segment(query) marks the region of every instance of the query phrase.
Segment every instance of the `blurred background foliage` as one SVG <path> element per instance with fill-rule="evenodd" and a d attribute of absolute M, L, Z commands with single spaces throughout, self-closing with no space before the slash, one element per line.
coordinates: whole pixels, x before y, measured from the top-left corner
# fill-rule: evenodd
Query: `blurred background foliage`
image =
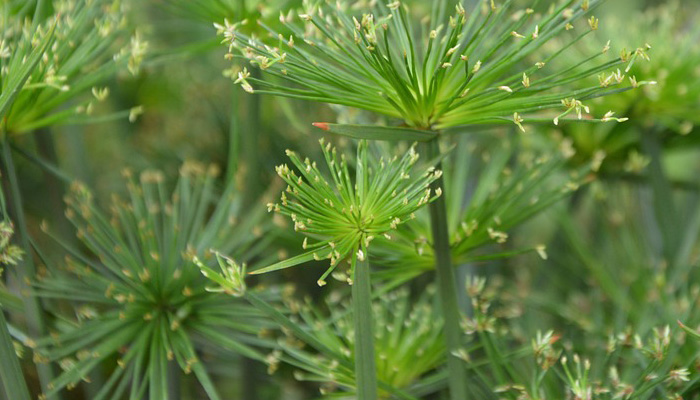
<path fill-rule="evenodd" d="M 478 399 L 585 399 L 589 387 L 595 398 L 700 399 L 699 343 L 677 326 L 679 320 L 692 329 L 700 328 L 700 53 L 700 4 L 694 0 L 610 0 L 595 12 L 601 23 L 593 39 L 575 45 L 582 55 L 601 50 L 609 43 L 614 55 L 648 42 L 650 61 L 637 61 L 627 75 L 658 84 L 590 102 L 599 111 L 613 110 L 630 121 L 619 124 L 578 123 L 529 125 L 523 134 L 514 126 L 457 130 L 445 174 L 449 187 L 450 235 L 462 290 L 463 327 L 470 343 L 465 358 Z M 9 68 L 14 53 L 26 55 L 38 26 L 47 36 L 55 23 L 51 50 L 4 118 L 3 192 L 9 201 L 1 231 L 3 266 L 0 301 L 32 395 L 46 391 L 47 383 L 33 365 L 44 353 L 32 349 L 38 341 L 50 359 L 61 361 L 60 346 L 47 337 L 72 339 L 70 331 L 87 310 L 67 300 L 59 280 L 28 287 L 23 282 L 33 274 L 18 260 L 23 250 L 8 243 L 22 214 L 24 252 L 43 279 L 68 266 L 66 248 L 96 263 L 102 255 L 66 220 L 64 197 L 75 179 L 89 188 L 90 201 L 110 214 L 112 198 L 133 198 L 135 188 L 124 184 L 123 171 L 158 170 L 158 202 L 167 202 L 185 165 L 198 161 L 219 166 L 208 182 L 206 206 L 220 196 L 236 193 L 235 223 L 228 244 L 200 243 L 198 253 L 215 246 L 235 248 L 242 230 L 252 238 L 268 238 L 264 247 L 235 260 L 261 264 L 297 253 L 302 243 L 291 235 L 291 224 L 261 210 L 282 187 L 274 172 L 289 147 L 320 160 L 316 142 L 323 134 L 310 126 L 314 121 L 375 122 L 377 117 L 359 110 L 249 94 L 233 83 L 243 65 L 228 61 L 213 24 L 248 19 L 250 34 L 263 34 L 256 20 L 279 26 L 279 11 L 301 6 L 302 1 L 202 0 L 94 0 L 4 1 L 0 18 L 0 68 Z M 249 280 L 249 285 L 296 324 L 319 338 L 315 345 L 286 327 L 280 330 L 246 303 L 235 310 L 253 321 L 231 337 L 192 337 L 221 398 L 268 399 L 353 398 L 353 376 L 346 364 L 353 350 L 346 306 L 348 291 L 342 275 L 322 289 L 315 282 L 325 266 L 312 262 L 307 266 Z M 406 392 L 381 391 L 387 398 L 440 398 L 447 379 L 439 366 L 444 349 L 437 341 L 442 321 L 422 292 L 429 292 L 432 256 L 426 215 L 419 215 L 393 241 L 378 239 L 374 256 L 378 289 L 376 331 L 382 381 Z M 51 398 L 93 399 L 118 367 L 116 353 L 124 354 L 129 345 L 115 342 L 96 364 L 84 367 L 93 383 L 74 382 L 82 373 L 65 380 L 78 388 Z M 166 367 L 168 399 L 204 399 L 205 388 L 182 375 L 185 368 Z M 22 298 L 42 295 L 44 327 L 35 328 Z M 424 2 L 410 0 L 415 19 L 430 12 Z M 219 354 L 219 348 L 229 345 L 239 355 Z M 120 308 L 118 301 L 102 306 L 111 313 Z M 340 147 L 352 147 L 350 140 L 334 139 Z M 528 190 L 518 196 L 511 193 L 524 184 Z M 103 282 L 87 286 L 97 294 Z M 16 171 L 16 181 L 7 178 L 10 168 Z M 189 276 L 200 290 L 205 283 Z M 466 0 L 467 11 L 479 1 Z M 62 360 L 65 371 L 75 366 Z M 45 234 L 46 226 L 59 241 Z M 189 347 L 180 354 L 196 354 Z"/>

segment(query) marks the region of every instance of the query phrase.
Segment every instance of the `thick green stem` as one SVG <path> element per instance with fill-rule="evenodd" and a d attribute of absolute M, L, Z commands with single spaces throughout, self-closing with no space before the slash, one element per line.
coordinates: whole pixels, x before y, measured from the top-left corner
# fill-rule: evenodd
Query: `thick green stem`
<path fill-rule="evenodd" d="M 354 271 L 354 279 L 352 287 L 352 296 L 355 332 L 355 369 L 357 392 L 357 398 L 363 400 L 377 400 L 377 382 L 372 317 L 370 272 L 368 259 L 357 261 Z"/>
<path fill-rule="evenodd" d="M 444 335 L 446 343 L 447 353 L 448 378 L 451 400 L 465 400 L 467 396 L 467 378 L 462 360 L 455 356 L 461 347 L 460 315 L 457 298 L 457 289 L 454 269 L 452 265 L 447 216 L 447 210 L 444 198 L 445 189 L 442 177 L 433 183 L 432 187 L 433 191 L 440 190 L 444 193 L 430 204 L 429 208 L 436 266 L 436 277 L 438 288 L 437 294 L 441 305 L 441 309 L 444 321 Z M 434 159 L 440 155 L 439 143 L 436 138 L 427 144 L 428 159 Z M 435 166 L 440 169 L 442 165 Z"/>
<path fill-rule="evenodd" d="M 15 212 L 11 217 L 17 226 L 21 246 L 25 253 L 23 264 L 18 270 L 23 272 L 23 279 L 19 281 L 23 291 L 28 289 L 25 281 L 33 279 L 36 273 L 36 267 L 33 260 L 27 227 L 24 217 L 24 213 L 17 175 L 7 135 L 1 134 L 3 166 L 12 191 L 8 195 L 11 206 L 10 213 Z M 43 318 L 42 308 L 39 299 L 28 294 L 24 299 L 26 316 L 29 334 L 33 339 L 46 335 L 46 329 Z M 52 366 L 45 364 L 37 364 L 39 379 L 43 388 L 47 388 L 54 377 Z M 49 399 L 59 399 L 60 395 L 51 395 Z"/>
<path fill-rule="evenodd" d="M 8 399 L 25 400 L 30 400 L 31 398 L 23 376 L 21 368 L 17 358 L 12 340 L 7 327 L 7 322 L 1 309 L 0 312 L 0 377 Z"/>

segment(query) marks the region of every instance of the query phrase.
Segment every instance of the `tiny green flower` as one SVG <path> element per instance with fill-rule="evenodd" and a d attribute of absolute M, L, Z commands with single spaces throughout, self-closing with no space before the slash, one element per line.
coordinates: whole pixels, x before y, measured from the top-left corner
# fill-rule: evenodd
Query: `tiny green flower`
<path fill-rule="evenodd" d="M 218 252 L 212 251 L 215 255 L 222 273 L 220 274 L 203 264 L 197 256 L 193 256 L 193 262 L 198 266 L 205 277 L 217 283 L 220 287 L 208 287 L 207 290 L 211 292 L 222 292 L 237 297 L 242 297 L 245 293 L 246 289 L 246 285 L 244 280 L 246 272 L 246 264 L 239 264 L 230 258 L 223 255 Z"/>
<path fill-rule="evenodd" d="M 294 229 L 306 236 L 303 247 L 307 251 L 300 255 L 254 272 L 261 273 L 289 267 L 311 260 L 330 259 L 330 266 L 318 281 L 319 285 L 324 286 L 326 277 L 344 260 L 350 261 L 353 269 L 356 260 L 364 261 L 371 241 L 396 229 L 400 225 L 416 217 L 414 212 L 442 194 L 431 192 L 430 186 L 443 172 L 432 167 L 411 176 L 412 170 L 419 157 L 413 146 L 402 157 L 378 158 L 371 155 L 366 141 L 360 141 L 357 150 L 355 177 L 353 181 L 345 156 L 338 154 L 335 148 L 321 140 L 321 144 L 329 172 L 330 182 L 321 172 L 316 163 L 307 158 L 303 160 L 293 151 L 286 152 L 299 174 L 286 164 L 277 167 L 277 173 L 288 185 L 282 195 L 279 203 L 268 203 L 268 211 L 278 212 L 291 218 L 294 223 Z"/>

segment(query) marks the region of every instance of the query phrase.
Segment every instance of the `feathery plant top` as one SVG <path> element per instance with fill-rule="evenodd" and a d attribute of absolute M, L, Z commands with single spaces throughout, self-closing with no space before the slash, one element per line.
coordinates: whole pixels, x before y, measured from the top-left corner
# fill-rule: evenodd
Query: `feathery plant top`
<path fill-rule="evenodd" d="M 133 75 L 137 75 L 149 45 L 134 30 L 134 26 L 128 17 L 130 8 L 126 2 L 115 0 L 65 0 L 52 2 L 57 16 L 41 21 L 31 19 L 30 7 L 19 7 L 16 1 L 4 1 L 0 7 L 0 101 L 15 90 L 11 87 L 19 81 L 25 82 L 17 88 L 10 107 L 1 111 L 6 112 L 4 129 L 11 134 L 21 134 L 52 125 L 84 123 L 107 119 L 128 118 L 132 123 L 142 111 L 141 107 L 115 112 L 110 115 L 93 116 L 93 110 L 97 103 L 105 101 L 109 94 L 109 88 L 105 86 L 111 78 L 127 69 Z"/>
<path fill-rule="evenodd" d="M 241 33 L 239 28 L 249 22 L 214 24 L 230 48 L 226 58 L 232 58 L 235 49 L 253 65 L 281 79 L 273 82 L 252 78 L 246 68 L 238 72 L 236 80 L 248 92 L 265 93 L 362 108 L 404 120 L 408 125 L 421 129 L 442 129 L 462 125 L 514 122 L 521 127 L 526 115 L 540 120 L 537 115 L 544 109 L 566 109 L 554 122 L 572 112 L 583 118 L 582 111 L 590 111 L 581 101 L 631 88 L 620 88 L 626 76 L 612 69 L 623 63 L 632 63 L 640 56 L 647 58 L 644 48 L 613 60 L 599 61 L 607 52 L 605 48 L 578 63 L 575 69 L 550 69 L 547 65 L 576 43 L 598 28 L 599 20 L 593 17 L 581 23 L 582 16 L 600 4 L 602 0 L 565 0 L 546 9 L 539 0 L 531 1 L 531 8 L 514 10 L 513 1 L 505 1 L 498 6 L 494 0 L 485 0 L 470 13 L 457 4 L 455 14 L 447 20 L 437 4 L 433 17 L 414 27 L 407 6 L 398 1 L 387 4 L 376 2 L 369 12 L 358 11 L 347 3 L 327 0 L 312 4 L 308 2 L 296 21 L 292 13 L 279 17 L 291 33 L 286 35 L 269 28 L 269 37 L 263 39 Z M 566 35 L 571 30 L 577 33 L 549 55 L 534 60 L 533 53 L 554 38 Z M 610 78 L 602 85 L 595 77 L 607 71 Z M 600 121 L 618 120 L 608 112 Z"/>
<path fill-rule="evenodd" d="M 260 255 L 259 239 L 249 233 L 261 220 L 265 208 L 248 209 L 242 214 L 242 200 L 231 184 L 220 194 L 215 187 L 218 167 L 189 162 L 182 166 L 176 187 L 170 195 L 163 173 L 148 170 L 138 177 L 126 170 L 128 196 L 124 199 L 114 198 L 108 213 L 101 207 L 86 186 L 76 183 L 67 199 L 67 216 L 77 229 L 81 244 L 95 254 L 83 253 L 66 244 L 45 226 L 41 226 L 71 253 L 64 268 L 52 268 L 47 275 L 38 276 L 34 286 L 38 294 L 46 299 L 62 299 L 77 302 L 76 321 L 72 327 L 38 341 L 37 359 L 59 361 L 64 371 L 50 384 L 45 395 L 50 396 L 65 387 L 73 387 L 104 360 L 116 360 L 119 373 L 101 387 L 94 398 L 115 399 L 123 397 L 123 391 L 129 387 L 134 398 L 167 399 L 160 383 L 165 381 L 163 366 L 173 359 L 184 373 L 193 373 L 212 400 L 220 399 L 203 362 L 199 358 L 202 350 L 201 337 L 216 345 L 264 362 L 264 357 L 249 345 L 260 330 L 268 326 L 248 305 L 232 297 L 209 293 L 212 289 L 193 263 L 201 266 L 215 260 L 230 267 L 244 268 L 208 248 L 215 247 L 241 260 L 249 260 Z M 220 290 L 236 295 L 246 288 L 229 285 Z M 239 324 L 221 324 L 221 320 L 235 321 Z"/>
<path fill-rule="evenodd" d="M 410 173 L 419 157 L 412 146 L 401 158 L 395 156 L 387 161 L 383 157 L 378 160 L 369 154 L 367 141 L 359 141 L 354 184 L 344 154 L 339 157 L 335 148 L 320 140 L 331 177 L 330 183 L 319 170 L 316 163 L 307 158 L 303 160 L 295 153 L 288 150 L 287 154 L 300 175 L 285 164 L 277 167 L 277 173 L 288 185 L 287 189 L 282 193 L 280 203 L 268 203 L 268 209 L 289 216 L 293 221 L 295 230 L 301 232 L 306 236 L 302 247 L 308 252 L 254 272 L 261 273 L 285 268 L 311 260 L 330 259 L 331 266 L 318 281 L 321 286 L 325 284 L 325 279 L 343 259 L 347 259 L 351 265 L 351 278 L 357 260 L 364 261 L 370 243 L 374 238 L 397 228 L 399 224 L 414 218 L 414 211 L 441 195 L 440 190 L 433 194 L 429 185 L 442 175 L 442 171 L 430 167 L 419 176 L 412 178 Z"/>

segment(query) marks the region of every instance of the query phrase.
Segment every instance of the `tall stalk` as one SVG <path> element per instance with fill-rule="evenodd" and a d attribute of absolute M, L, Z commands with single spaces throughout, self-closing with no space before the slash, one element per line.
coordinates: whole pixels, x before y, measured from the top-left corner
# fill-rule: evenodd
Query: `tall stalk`
<path fill-rule="evenodd" d="M 370 269 L 368 257 L 364 257 L 361 261 L 358 257 L 354 271 L 355 275 L 352 287 L 352 297 L 355 331 L 355 369 L 357 393 L 357 398 L 364 400 L 377 400 L 377 378 L 372 319 L 371 296 Z"/>
<path fill-rule="evenodd" d="M 462 334 L 459 326 L 460 316 L 457 298 L 457 290 L 455 274 L 452 263 L 448 229 L 447 210 L 445 202 L 445 195 L 439 197 L 429 205 L 430 216 L 436 267 L 436 278 L 438 289 L 438 294 L 444 321 L 444 336 L 446 341 L 448 374 L 450 396 L 451 400 L 463 400 L 467 398 L 467 388 L 465 371 L 463 361 L 454 355 L 461 347 L 460 338 Z M 427 155 L 429 160 L 438 157 L 440 153 L 438 139 L 434 139 L 427 143 Z M 440 177 L 432 183 L 431 187 L 433 191 L 441 190 L 445 194 L 444 179 Z M 440 169 L 442 164 L 438 164 L 436 168 Z"/>
<path fill-rule="evenodd" d="M 32 255 L 32 249 L 29 240 L 28 231 L 24 215 L 23 205 L 15 166 L 12 157 L 9 140 L 3 128 L 0 133 L 2 144 L 2 165 L 5 169 L 11 192 L 9 196 L 11 218 L 16 223 L 19 235 L 20 245 L 25 254 L 21 270 L 24 278 L 20 280 L 21 289 L 26 291 L 26 280 L 31 279 L 35 276 L 36 270 Z M 25 296 L 24 301 L 29 335 L 34 338 L 45 336 L 46 330 L 43 318 L 41 304 L 35 296 Z M 52 366 L 45 364 L 37 364 L 37 369 L 40 382 L 43 388 L 47 388 L 54 377 Z M 48 399 L 60 399 L 60 395 L 54 395 Z"/>

